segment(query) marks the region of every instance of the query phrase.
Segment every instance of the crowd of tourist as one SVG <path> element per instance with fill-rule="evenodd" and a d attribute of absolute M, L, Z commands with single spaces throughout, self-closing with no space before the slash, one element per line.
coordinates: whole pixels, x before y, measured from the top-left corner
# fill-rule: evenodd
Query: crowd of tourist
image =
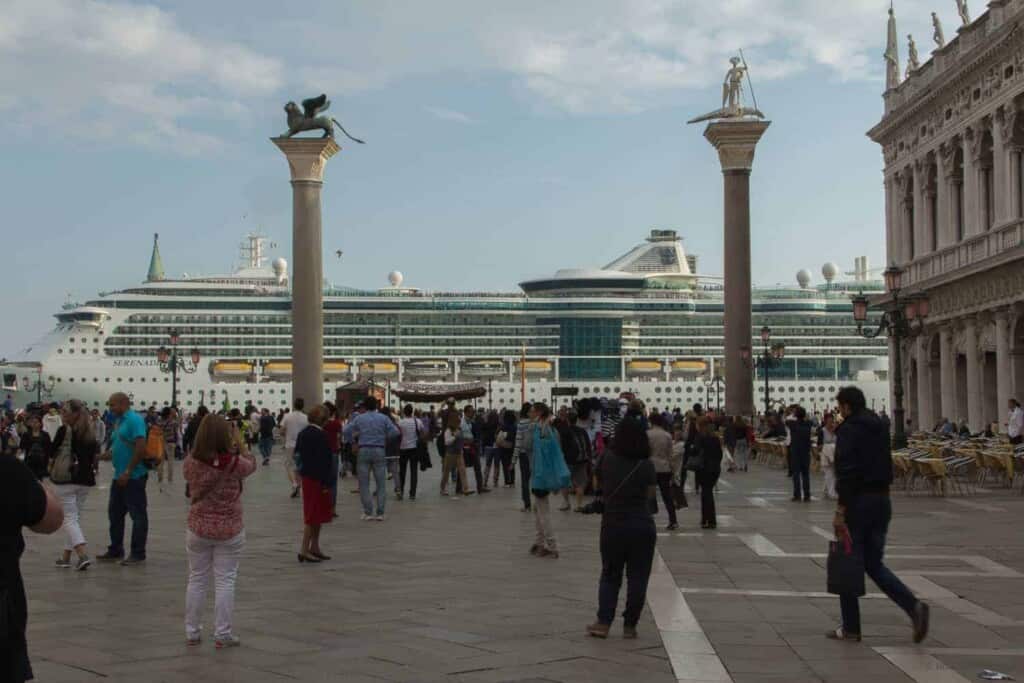
<path fill-rule="evenodd" d="M 257 469 L 256 450 L 264 467 L 270 466 L 275 444 L 280 442 L 291 498 L 301 498 L 303 531 L 296 557 L 301 564 L 331 561 L 321 546 L 321 529 L 338 516 L 338 479 L 353 478 L 364 522 L 385 522 L 389 496 L 414 503 L 421 491 L 420 474 L 440 465 L 439 495 L 450 501 L 518 486 L 521 511 L 532 513 L 536 534 L 528 553 L 540 558 L 559 558 L 558 523 L 553 511 L 601 515 L 598 619 L 586 629 L 592 637 L 608 637 L 624 577 L 628 577 L 623 623 L 623 637 L 635 638 L 657 542 L 656 519 L 664 512 L 668 533 L 684 527 L 679 511 L 688 507 L 687 479 L 693 473 L 692 492 L 699 495 L 701 529 L 717 529 L 715 494 L 722 471 L 748 473 L 752 454 L 764 440 L 784 444 L 794 502 L 810 502 L 811 445 L 819 447 L 825 498 L 837 500 L 834 530 L 862 554 L 865 572 L 912 617 L 916 642 L 928 632 L 928 610 L 881 562 L 891 511 L 887 493 L 892 474 L 888 418 L 868 410 L 859 389 L 842 389 L 836 410 L 810 415 L 798 404 L 748 420 L 707 411 L 698 403 L 686 411 L 649 409 L 639 400 L 587 399 L 554 409 L 542 403 L 525 403 L 518 412 L 483 410 L 450 399 L 438 410 L 405 405 L 396 413 L 372 395 L 345 409 L 328 402 L 308 407 L 301 400 L 277 414 L 250 406 L 213 412 L 201 405 L 192 415 L 181 415 L 174 406 L 135 412 L 127 395 L 112 394 L 103 415 L 74 400 L 3 415 L 0 430 L 2 534 L 13 541 L 0 566 L 0 589 L 14 590 L 12 642 L 0 666 L 20 682 L 30 670 L 24 645 L 24 600 L 18 568 L 22 526 L 45 534 L 64 528 L 66 539 L 56 567 L 84 571 L 94 563 L 79 521 L 103 459 L 110 461 L 114 473 L 107 503 L 109 544 L 95 559 L 131 567 L 145 562 L 148 531 L 147 479 L 154 470 L 161 490 L 174 484 L 177 460 L 189 502 L 186 543 L 189 571 L 185 604 L 185 634 L 188 645 L 201 643 L 200 615 L 212 579 L 215 595 L 214 645 L 220 649 L 241 643 L 232 626 L 235 583 L 245 542 L 242 499 L 243 481 Z M 860 621 L 856 595 L 842 595 L 842 624 L 828 637 L 859 641 Z M 1020 443 L 1024 420 L 1020 404 L 1011 400 L 1007 423 L 1010 440 Z M 133 523 L 127 547 L 125 541 L 125 516 Z"/>

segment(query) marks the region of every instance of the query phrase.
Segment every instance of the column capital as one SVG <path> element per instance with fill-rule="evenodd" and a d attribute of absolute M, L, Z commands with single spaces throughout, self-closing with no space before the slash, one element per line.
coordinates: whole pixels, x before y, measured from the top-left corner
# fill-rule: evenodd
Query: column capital
<path fill-rule="evenodd" d="M 750 120 L 743 119 L 727 120 L 711 122 L 704 131 L 704 136 L 718 151 L 722 171 L 751 171 L 756 145 L 771 123 L 770 121 Z"/>
<path fill-rule="evenodd" d="M 301 181 L 322 182 L 326 161 L 339 152 L 341 148 L 333 138 L 283 138 L 279 137 L 270 139 L 285 155 L 289 165 L 292 182 Z"/>

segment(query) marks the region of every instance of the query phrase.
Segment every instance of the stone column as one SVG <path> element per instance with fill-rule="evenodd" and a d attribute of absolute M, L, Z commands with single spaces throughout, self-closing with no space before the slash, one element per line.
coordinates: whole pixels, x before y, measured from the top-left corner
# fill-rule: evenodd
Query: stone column
<path fill-rule="evenodd" d="M 968 410 L 968 423 L 972 431 L 979 431 L 983 428 L 984 416 L 981 378 L 981 365 L 979 355 L 978 332 L 977 322 L 973 316 L 964 318 L 964 352 L 966 357 L 967 381 L 966 391 Z"/>
<path fill-rule="evenodd" d="M 912 188 L 913 196 L 913 224 L 910 228 L 913 232 L 913 242 L 914 248 L 913 259 L 927 253 L 926 230 L 927 209 L 925 201 L 927 176 L 925 162 L 921 159 L 916 159 L 914 165 L 913 184 Z"/>
<path fill-rule="evenodd" d="M 724 294 L 725 312 L 724 345 L 726 395 L 725 414 L 750 416 L 754 413 L 752 364 L 743 357 L 743 348 L 752 348 L 750 221 L 749 181 L 756 145 L 770 124 L 768 121 L 734 119 L 711 122 L 703 134 L 718 152 L 724 179 Z"/>
<path fill-rule="evenodd" d="M 937 155 L 937 198 L 938 242 L 934 248 L 939 249 L 953 244 L 955 240 L 955 216 L 953 212 L 954 203 L 953 198 L 953 167 L 955 160 L 955 148 L 950 143 L 943 143 L 939 148 Z"/>
<path fill-rule="evenodd" d="M 895 194 L 895 181 L 893 176 L 887 175 L 884 181 L 885 203 L 886 239 L 886 258 L 891 261 L 895 261 L 895 251 L 897 223 L 894 216 Z"/>
<path fill-rule="evenodd" d="M 1007 149 L 1007 137 L 1006 116 L 1001 109 L 994 118 L 992 127 L 993 137 L 993 196 L 994 226 L 999 225 L 1008 220 L 1010 213 L 1008 174 L 1009 170 L 1009 155 Z"/>
<path fill-rule="evenodd" d="M 292 399 L 302 398 L 308 408 L 323 401 L 323 301 L 321 195 L 325 163 L 341 149 L 333 138 L 275 138 L 271 141 L 285 154 L 290 169 L 293 192 L 292 293 Z"/>
<path fill-rule="evenodd" d="M 941 416 L 953 421 L 958 419 L 956 403 L 956 367 L 952 328 L 945 327 L 940 330 L 940 380 Z"/>
<path fill-rule="evenodd" d="M 996 351 L 997 401 L 997 414 L 1000 418 L 1000 424 L 1002 424 L 1001 416 L 1006 409 L 1009 399 L 1013 397 L 1013 381 L 1011 359 L 1009 323 L 1009 309 L 999 309 L 994 314 Z"/>
<path fill-rule="evenodd" d="M 980 147 L 981 136 L 975 128 L 967 128 L 964 133 L 962 142 L 963 146 L 963 203 L 964 227 L 963 236 L 967 238 L 977 233 L 979 221 L 978 216 L 978 181 L 974 150 Z"/>
<path fill-rule="evenodd" d="M 1007 158 L 1007 173 L 1005 190 L 1007 198 L 1006 202 L 1007 220 L 1016 220 L 1021 218 L 1022 199 L 1021 194 L 1021 158 L 1022 148 L 1015 145 L 1007 146 L 1006 154 Z"/>
<path fill-rule="evenodd" d="M 931 369 L 928 344 L 930 336 L 922 335 L 916 338 L 915 343 L 917 370 L 917 420 L 915 426 L 918 431 L 930 430 L 936 421 L 933 412 L 931 390 Z"/>

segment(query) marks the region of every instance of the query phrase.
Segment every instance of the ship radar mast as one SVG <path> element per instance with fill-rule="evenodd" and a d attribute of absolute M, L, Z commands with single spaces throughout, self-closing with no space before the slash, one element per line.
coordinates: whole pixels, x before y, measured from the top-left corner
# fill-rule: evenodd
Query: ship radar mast
<path fill-rule="evenodd" d="M 243 268 L 262 269 L 268 257 L 265 254 L 265 248 L 268 242 L 268 238 L 264 235 L 257 233 L 249 233 L 246 237 L 244 242 L 239 245 L 241 264 Z M 270 242 L 269 248 L 277 247 L 276 243 Z"/>

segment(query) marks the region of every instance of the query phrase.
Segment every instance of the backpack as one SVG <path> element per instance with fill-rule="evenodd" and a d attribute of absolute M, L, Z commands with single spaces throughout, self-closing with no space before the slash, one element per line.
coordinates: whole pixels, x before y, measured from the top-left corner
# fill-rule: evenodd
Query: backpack
<path fill-rule="evenodd" d="M 164 461 L 164 450 L 165 446 L 164 433 L 163 429 L 155 423 L 150 429 L 147 436 L 145 447 L 145 465 L 150 469 L 158 467 Z"/>

